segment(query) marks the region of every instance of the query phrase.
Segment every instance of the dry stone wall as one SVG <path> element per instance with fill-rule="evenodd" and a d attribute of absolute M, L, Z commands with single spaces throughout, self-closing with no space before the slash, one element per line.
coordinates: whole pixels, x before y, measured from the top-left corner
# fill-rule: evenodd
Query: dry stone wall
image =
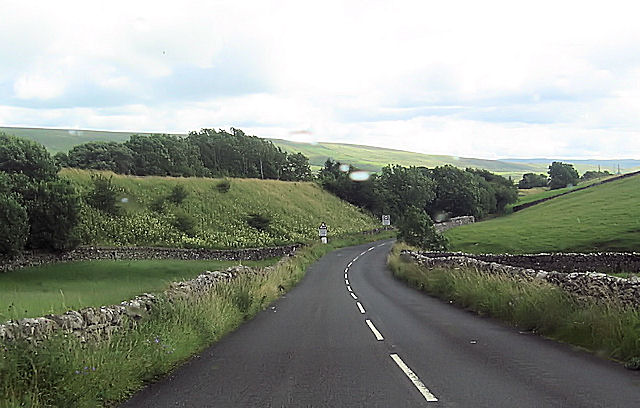
<path fill-rule="evenodd" d="M 452 218 L 450 220 L 439 223 L 434 223 L 435 230 L 441 233 L 452 228 L 464 225 L 471 224 L 475 222 L 475 218 L 472 216 L 462 216 L 458 217 Z"/>
<path fill-rule="evenodd" d="M 106 306 L 97 308 L 89 307 L 76 311 L 69 311 L 60 315 L 49 315 L 42 317 L 13 320 L 0 325 L 0 341 L 9 341 L 21 339 L 36 343 L 46 338 L 54 332 L 59 331 L 76 336 L 83 341 L 94 340 L 108 337 L 116 330 L 133 327 L 142 319 L 154 312 L 161 300 L 168 301 L 183 297 L 200 296 L 210 290 L 218 283 L 231 280 L 240 274 L 255 273 L 261 273 L 251 268 L 242 266 L 236 266 L 223 271 L 207 271 L 192 280 L 171 284 L 161 297 L 146 293 L 118 305 Z M 263 273 L 267 273 L 271 268 L 264 268 Z"/>
<path fill-rule="evenodd" d="M 521 266 L 515 266 L 502 263 L 479 259 L 479 256 L 466 254 L 436 253 L 403 251 L 401 256 L 412 260 L 419 264 L 429 268 L 440 267 L 458 268 L 463 267 L 472 267 L 485 272 L 499 274 L 505 274 L 517 279 L 533 280 L 538 279 L 559 286 L 564 290 L 579 297 L 606 300 L 613 300 L 628 306 L 636 307 L 640 306 L 640 278 L 636 277 L 626 279 L 596 272 L 560 272 L 551 268 L 544 270 L 537 268 L 529 268 Z M 545 254 L 558 258 L 566 255 L 568 259 L 579 254 Z M 499 255 L 500 259 L 505 259 L 506 255 Z M 594 256 L 598 254 L 588 254 Z M 626 254 L 630 256 L 635 254 Z"/>
<path fill-rule="evenodd" d="M 190 249 L 145 247 L 81 247 L 71 251 L 57 254 L 53 253 L 27 252 L 14 259 L 0 258 L 0 272 L 5 272 L 25 267 L 60 262 L 96 260 L 121 260 L 160 259 L 198 260 L 260 260 L 277 257 L 282 257 L 294 253 L 301 245 L 295 244 L 281 247 L 224 250 L 202 249 Z"/>

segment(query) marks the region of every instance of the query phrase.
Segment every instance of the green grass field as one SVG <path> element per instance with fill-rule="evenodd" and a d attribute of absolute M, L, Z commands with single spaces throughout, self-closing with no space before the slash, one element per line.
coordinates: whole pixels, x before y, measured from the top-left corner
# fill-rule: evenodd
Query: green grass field
<path fill-rule="evenodd" d="M 113 175 L 113 183 L 118 187 L 121 200 L 126 198 L 126 203 L 121 203 L 122 215 L 110 216 L 88 206 L 83 207 L 79 234 L 83 244 L 220 248 L 264 247 L 299 242 L 306 242 L 317 238 L 317 227 L 324 221 L 328 226 L 330 235 L 334 236 L 371 229 L 379 226 L 379 221 L 363 213 L 355 207 L 322 190 L 317 184 L 309 182 L 285 182 L 273 180 L 241 179 L 230 179 L 231 187 L 227 193 L 220 193 L 215 186 L 222 180 L 199 178 L 144 177 Z M 161 212 L 150 210 L 153 201 L 168 195 L 173 187 L 180 184 L 190 193 L 181 205 L 165 201 L 165 209 Z M 90 171 L 64 169 L 60 175 L 69 179 L 85 193 L 91 188 Z M 264 232 L 247 225 L 247 217 L 253 213 L 257 213 L 270 217 L 272 222 Z M 182 232 L 175 226 L 176 214 L 185 213 L 193 221 L 194 232 L 190 235 Z"/>
<path fill-rule="evenodd" d="M 95 307 L 120 303 L 143 293 L 161 292 L 167 288 L 170 282 L 190 280 L 206 270 L 220 270 L 239 263 L 230 261 L 141 260 L 129 261 L 99 260 L 78 262 L 60 263 L 22 269 L 0 274 L 0 322 L 27 317 L 36 317 L 48 314 L 55 314 L 90 306 Z M 243 266 L 267 266 L 275 263 L 277 259 L 262 261 L 242 261 Z"/>
<path fill-rule="evenodd" d="M 524 204 L 527 203 L 546 198 L 557 196 L 567 192 L 583 188 L 615 176 L 605 177 L 607 178 L 594 179 L 579 183 L 575 186 L 567 187 L 559 189 L 551 190 L 547 188 L 533 188 L 531 189 L 519 190 L 519 196 L 516 205 Z"/>
<path fill-rule="evenodd" d="M 554 199 L 509 215 L 449 230 L 446 234 L 450 241 L 453 250 L 474 253 L 512 253 L 618 251 L 640 251 L 640 176 L 635 176 L 580 191 Z"/>

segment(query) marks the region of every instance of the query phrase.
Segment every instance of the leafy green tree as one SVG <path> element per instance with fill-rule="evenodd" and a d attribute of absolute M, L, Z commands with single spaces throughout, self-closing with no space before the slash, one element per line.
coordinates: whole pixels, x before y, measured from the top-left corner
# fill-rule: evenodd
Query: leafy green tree
<path fill-rule="evenodd" d="M 17 174 L 21 173 L 32 179 L 39 180 L 52 180 L 56 178 L 59 168 L 44 146 L 35 142 L 2 133 L 0 133 L 0 171 Z"/>
<path fill-rule="evenodd" d="M 521 179 L 518 184 L 518 188 L 523 189 L 528 189 L 538 187 L 546 187 L 548 183 L 548 179 L 546 175 L 542 174 L 529 173 L 525 173 Z"/>
<path fill-rule="evenodd" d="M 435 199 L 432 205 L 428 206 L 429 213 L 434 214 L 441 212 L 445 212 L 454 217 L 456 216 L 471 215 L 480 218 L 490 212 L 490 207 L 495 207 L 495 199 L 492 192 L 487 191 L 489 185 L 479 178 L 468 172 L 449 165 L 436 167 L 427 171 L 435 183 Z"/>
<path fill-rule="evenodd" d="M 79 243 L 74 233 L 79 219 L 80 198 L 75 189 L 68 180 L 57 179 L 52 181 L 42 181 L 35 185 L 34 199 L 28 201 L 27 208 L 30 221 L 30 235 L 26 246 L 35 249 L 43 249 L 59 251 L 73 248 Z"/>
<path fill-rule="evenodd" d="M 107 178 L 100 174 L 92 174 L 91 178 L 93 185 L 92 190 L 87 194 L 86 199 L 87 204 L 108 214 L 115 215 L 119 215 L 120 209 L 117 204 L 118 200 L 117 199 L 118 192 L 117 188 L 112 181 L 113 177 L 111 176 Z"/>
<path fill-rule="evenodd" d="M 381 173 L 375 179 L 375 193 L 382 213 L 389 214 L 396 219 L 406 213 L 409 207 L 424 208 L 430 207 L 436 197 L 436 185 L 433 180 L 423 168 L 411 167 L 405 167 L 397 165 L 388 165 L 382 169 Z"/>
<path fill-rule="evenodd" d="M 311 180 L 312 176 L 308 158 L 301 153 L 295 153 L 286 155 L 286 164 L 282 171 L 281 179 L 287 181 L 307 181 Z"/>
<path fill-rule="evenodd" d="M 570 185 L 576 185 L 579 180 L 579 176 L 573 165 L 565 163 L 559 162 L 553 162 L 549 167 L 548 173 L 550 178 L 549 186 L 552 190 L 566 187 Z"/>
<path fill-rule="evenodd" d="M 89 142 L 72 148 L 67 155 L 65 165 L 70 167 L 97 170 L 106 170 L 121 174 L 131 174 L 133 170 L 133 151 L 123 144 L 115 142 Z M 62 156 L 58 159 L 62 161 Z"/>
<path fill-rule="evenodd" d="M 425 250 L 434 251 L 442 251 L 446 250 L 448 246 L 447 238 L 436 231 L 432 221 L 428 214 L 423 210 L 410 206 L 400 220 L 398 234 L 398 239 L 405 242 L 410 245 L 418 247 Z"/>
<path fill-rule="evenodd" d="M 612 175 L 611 174 L 611 173 L 605 170 L 606 171 L 588 171 L 583 174 L 580 178 L 581 181 L 584 181 L 596 179 L 608 176 Z"/>
<path fill-rule="evenodd" d="M 480 182 L 480 186 L 484 191 L 480 196 L 493 195 L 493 198 L 481 199 L 484 208 L 487 213 L 503 213 L 507 205 L 515 203 L 518 198 L 518 191 L 512 180 L 491 172 L 484 169 L 475 169 L 467 168 L 466 171 L 476 176 L 481 178 Z M 484 180 L 486 183 L 481 182 Z"/>
<path fill-rule="evenodd" d="M 4 193 L 0 193 L 0 255 L 14 256 L 20 253 L 26 244 L 29 233 L 29 225 L 27 212 L 15 196 Z"/>

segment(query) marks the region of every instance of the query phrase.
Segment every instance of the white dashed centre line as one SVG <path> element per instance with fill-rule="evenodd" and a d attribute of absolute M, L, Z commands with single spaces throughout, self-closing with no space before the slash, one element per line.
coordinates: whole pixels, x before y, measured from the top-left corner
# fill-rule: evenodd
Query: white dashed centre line
<path fill-rule="evenodd" d="M 347 278 L 345 278 L 345 284 L 349 285 L 350 284 Z"/>
<path fill-rule="evenodd" d="M 347 288 L 349 292 L 352 292 L 352 288 L 348 285 L 347 284 Z"/>
<path fill-rule="evenodd" d="M 356 295 L 352 292 L 350 292 L 350 295 L 354 298 L 352 299 L 356 300 L 358 299 Z"/>
<path fill-rule="evenodd" d="M 347 266 L 348 268 L 352 266 L 353 262 L 349 262 L 349 264 Z"/>
<path fill-rule="evenodd" d="M 366 313 L 364 308 L 363 307 L 360 302 L 357 302 L 357 305 L 361 313 L 361 314 L 365 314 Z"/>
<path fill-rule="evenodd" d="M 347 277 L 347 273 L 344 274 L 345 279 L 347 279 L 348 275 Z"/>
<path fill-rule="evenodd" d="M 428 402 L 437 402 L 438 400 L 427 388 L 424 384 L 419 378 L 402 360 L 397 354 L 391 354 L 390 356 L 403 371 L 416 387 Z"/>
<path fill-rule="evenodd" d="M 367 319 L 366 322 L 369 327 L 373 333 L 376 338 L 376 340 L 380 341 L 384 340 L 383 336 L 381 334 L 374 325 L 371 321 L 372 320 Z"/>

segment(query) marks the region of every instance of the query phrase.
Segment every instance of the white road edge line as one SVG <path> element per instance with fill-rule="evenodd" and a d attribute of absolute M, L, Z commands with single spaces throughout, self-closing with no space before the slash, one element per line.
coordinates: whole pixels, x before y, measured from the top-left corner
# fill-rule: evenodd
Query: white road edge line
<path fill-rule="evenodd" d="M 352 299 L 356 300 L 358 299 L 356 295 L 352 292 L 350 292 L 350 295 L 354 298 Z"/>
<path fill-rule="evenodd" d="M 366 313 L 364 308 L 363 307 L 360 302 L 357 302 L 357 305 L 361 313 L 361 314 L 365 314 Z"/>
<path fill-rule="evenodd" d="M 399 366 L 414 385 L 428 402 L 437 402 L 438 400 L 428 389 L 415 373 L 409 368 L 397 354 L 390 354 L 390 356 L 395 362 Z"/>
<path fill-rule="evenodd" d="M 369 327 L 373 333 L 376 338 L 376 340 L 380 341 L 384 340 L 384 339 L 380 332 L 379 332 L 371 321 L 372 320 L 366 319 L 366 322 Z"/>

